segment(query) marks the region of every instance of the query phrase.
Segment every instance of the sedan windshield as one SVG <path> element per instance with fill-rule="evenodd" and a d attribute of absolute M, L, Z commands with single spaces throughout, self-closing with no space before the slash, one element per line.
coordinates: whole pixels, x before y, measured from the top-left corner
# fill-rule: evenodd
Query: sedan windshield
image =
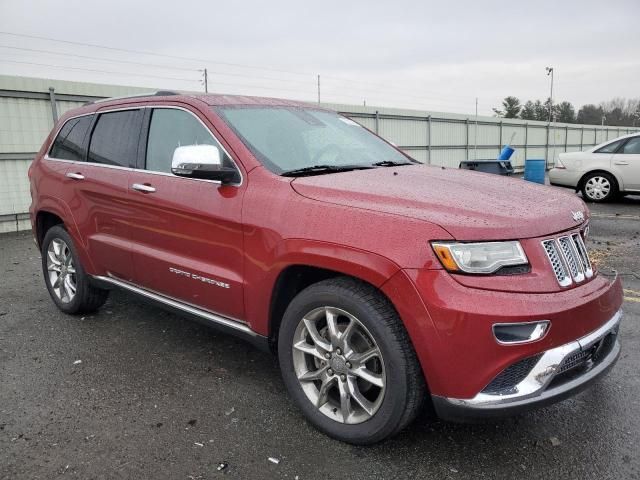
<path fill-rule="evenodd" d="M 331 173 L 356 169 L 411 164 L 412 160 L 352 120 L 332 112 L 310 108 L 294 107 L 255 106 L 232 106 L 218 107 L 216 110 L 260 161 L 274 173 L 290 176 Z"/>

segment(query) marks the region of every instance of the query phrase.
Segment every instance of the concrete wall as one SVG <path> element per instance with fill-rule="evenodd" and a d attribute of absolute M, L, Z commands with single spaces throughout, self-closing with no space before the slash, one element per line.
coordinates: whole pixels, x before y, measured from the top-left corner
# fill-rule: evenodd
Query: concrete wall
<path fill-rule="evenodd" d="M 512 159 L 516 168 L 523 167 L 525 158 L 544 158 L 550 166 L 561 152 L 578 151 L 627 133 L 640 130 L 624 127 L 604 127 L 569 124 L 548 125 L 544 122 L 526 121 L 426 111 L 333 104 L 322 104 L 349 116 L 398 146 L 417 160 L 426 163 L 457 168 L 459 161 L 496 158 L 503 144 L 510 143 L 516 150 Z M 30 228 L 27 214 L 30 198 L 27 171 L 31 161 L 54 125 L 54 120 L 68 110 L 100 98 L 137 94 L 157 89 L 84 83 L 0 75 L 0 232 Z"/>

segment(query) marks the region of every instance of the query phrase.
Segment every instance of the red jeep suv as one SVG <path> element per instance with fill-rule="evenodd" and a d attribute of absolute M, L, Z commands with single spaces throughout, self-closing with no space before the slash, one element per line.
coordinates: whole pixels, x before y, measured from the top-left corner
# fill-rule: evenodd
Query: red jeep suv
<path fill-rule="evenodd" d="M 558 401 L 579 391 L 611 369 L 619 355 L 618 329 L 622 299 L 621 283 L 598 274 L 585 249 L 589 213 L 582 201 L 572 195 L 517 179 L 420 164 L 351 119 L 314 105 L 264 98 L 159 92 L 143 96 L 99 101 L 65 113 L 47 139 L 30 169 L 32 228 L 41 251 L 45 283 L 55 304 L 66 313 L 77 314 L 95 310 L 105 302 L 109 289 L 117 287 L 240 336 L 277 353 L 285 385 L 296 404 L 313 425 L 335 438 L 357 444 L 373 443 L 401 431 L 428 401 L 442 419 L 467 420 L 511 414 Z"/>

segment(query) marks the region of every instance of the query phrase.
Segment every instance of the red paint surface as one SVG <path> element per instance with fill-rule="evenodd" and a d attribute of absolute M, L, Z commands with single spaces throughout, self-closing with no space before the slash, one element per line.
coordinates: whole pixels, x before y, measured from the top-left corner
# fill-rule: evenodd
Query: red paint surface
<path fill-rule="evenodd" d="M 587 209 L 576 196 L 519 180 L 464 171 L 420 166 L 375 169 L 293 179 L 277 176 L 265 169 L 209 106 L 225 104 L 299 105 L 295 102 L 232 96 L 174 96 L 99 103 L 69 112 L 58 122 L 82 113 L 134 105 L 178 105 L 193 111 L 216 135 L 238 164 L 244 178 L 241 187 L 226 186 L 128 169 L 111 169 L 78 162 L 59 162 L 42 158 L 54 137 L 49 135 L 30 172 L 33 201 L 30 210 L 33 223 L 41 211 L 59 216 L 74 239 L 85 269 L 94 276 L 111 274 L 203 308 L 247 322 L 252 329 L 265 336 L 270 332 L 270 306 L 274 284 L 283 270 L 292 265 L 316 266 L 356 277 L 379 287 L 395 305 L 410 335 L 433 394 L 464 398 L 473 396 L 509 363 L 577 338 L 605 323 L 622 304 L 621 284 L 597 276 L 581 285 L 560 289 L 540 245 L 541 238 L 577 227 L 570 212 Z M 477 240 L 520 239 L 529 259 L 532 272 L 516 276 L 453 276 L 443 270 L 430 248 L 430 240 Z M 550 332 L 541 342 L 514 347 L 499 346 L 491 336 L 491 323 L 526 321 L 546 319 L 553 321 Z M 221 288 L 170 272 L 171 267 L 230 284 L 228 288 Z M 157 193 L 147 195 L 130 189 L 134 182 L 156 186 Z M 66 172 L 82 173 L 86 180 L 78 182 L 65 177 Z"/>

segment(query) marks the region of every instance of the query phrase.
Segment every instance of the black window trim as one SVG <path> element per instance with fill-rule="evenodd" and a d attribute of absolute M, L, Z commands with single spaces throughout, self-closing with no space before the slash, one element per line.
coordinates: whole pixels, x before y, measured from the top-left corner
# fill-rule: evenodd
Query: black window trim
<path fill-rule="evenodd" d="M 244 174 L 239 162 L 230 153 L 225 145 L 206 123 L 193 111 L 183 106 L 175 105 L 153 104 L 140 105 L 101 110 L 82 114 L 69 117 L 58 129 L 54 138 L 49 147 L 49 151 L 62 126 L 70 120 L 89 115 L 93 115 L 92 123 L 88 131 L 92 135 L 97 119 L 100 114 L 126 110 L 144 110 L 143 123 L 141 129 L 141 135 L 145 135 L 142 139 L 145 146 L 144 151 L 146 156 L 146 145 L 148 133 L 148 123 L 145 128 L 145 119 L 150 120 L 150 115 L 145 111 L 157 108 L 174 109 L 186 111 L 195 117 L 207 130 L 216 140 L 222 148 L 224 152 L 230 159 L 238 172 L 240 176 L 240 182 L 228 184 L 224 186 L 240 187 L 244 182 Z M 221 181 L 215 180 L 181 177 L 175 175 L 170 173 L 161 172 L 157 172 L 138 167 L 140 164 L 140 155 L 142 150 L 139 145 L 135 167 L 128 167 L 91 162 L 86 161 L 90 142 L 85 137 L 85 144 L 84 161 L 87 165 L 126 170 L 156 175 L 161 175 L 186 180 L 212 183 L 222 185 Z M 59 162 L 78 163 L 77 161 L 49 157 L 47 152 L 45 159 Z M 144 166 L 144 156 L 142 163 Z"/>
<path fill-rule="evenodd" d="M 92 132 L 94 121 L 95 123 L 95 118 L 92 119 L 88 129 L 85 133 L 82 144 L 83 155 L 81 160 L 73 160 L 58 158 L 51 155 L 52 150 L 59 135 L 64 126 L 71 121 L 84 117 L 94 115 L 95 112 L 91 112 L 70 117 L 60 124 L 55 133 L 49 145 L 44 158 L 50 160 L 54 160 L 64 162 L 85 162 L 87 157 L 86 156 L 88 148 L 88 144 L 89 132 Z"/>

